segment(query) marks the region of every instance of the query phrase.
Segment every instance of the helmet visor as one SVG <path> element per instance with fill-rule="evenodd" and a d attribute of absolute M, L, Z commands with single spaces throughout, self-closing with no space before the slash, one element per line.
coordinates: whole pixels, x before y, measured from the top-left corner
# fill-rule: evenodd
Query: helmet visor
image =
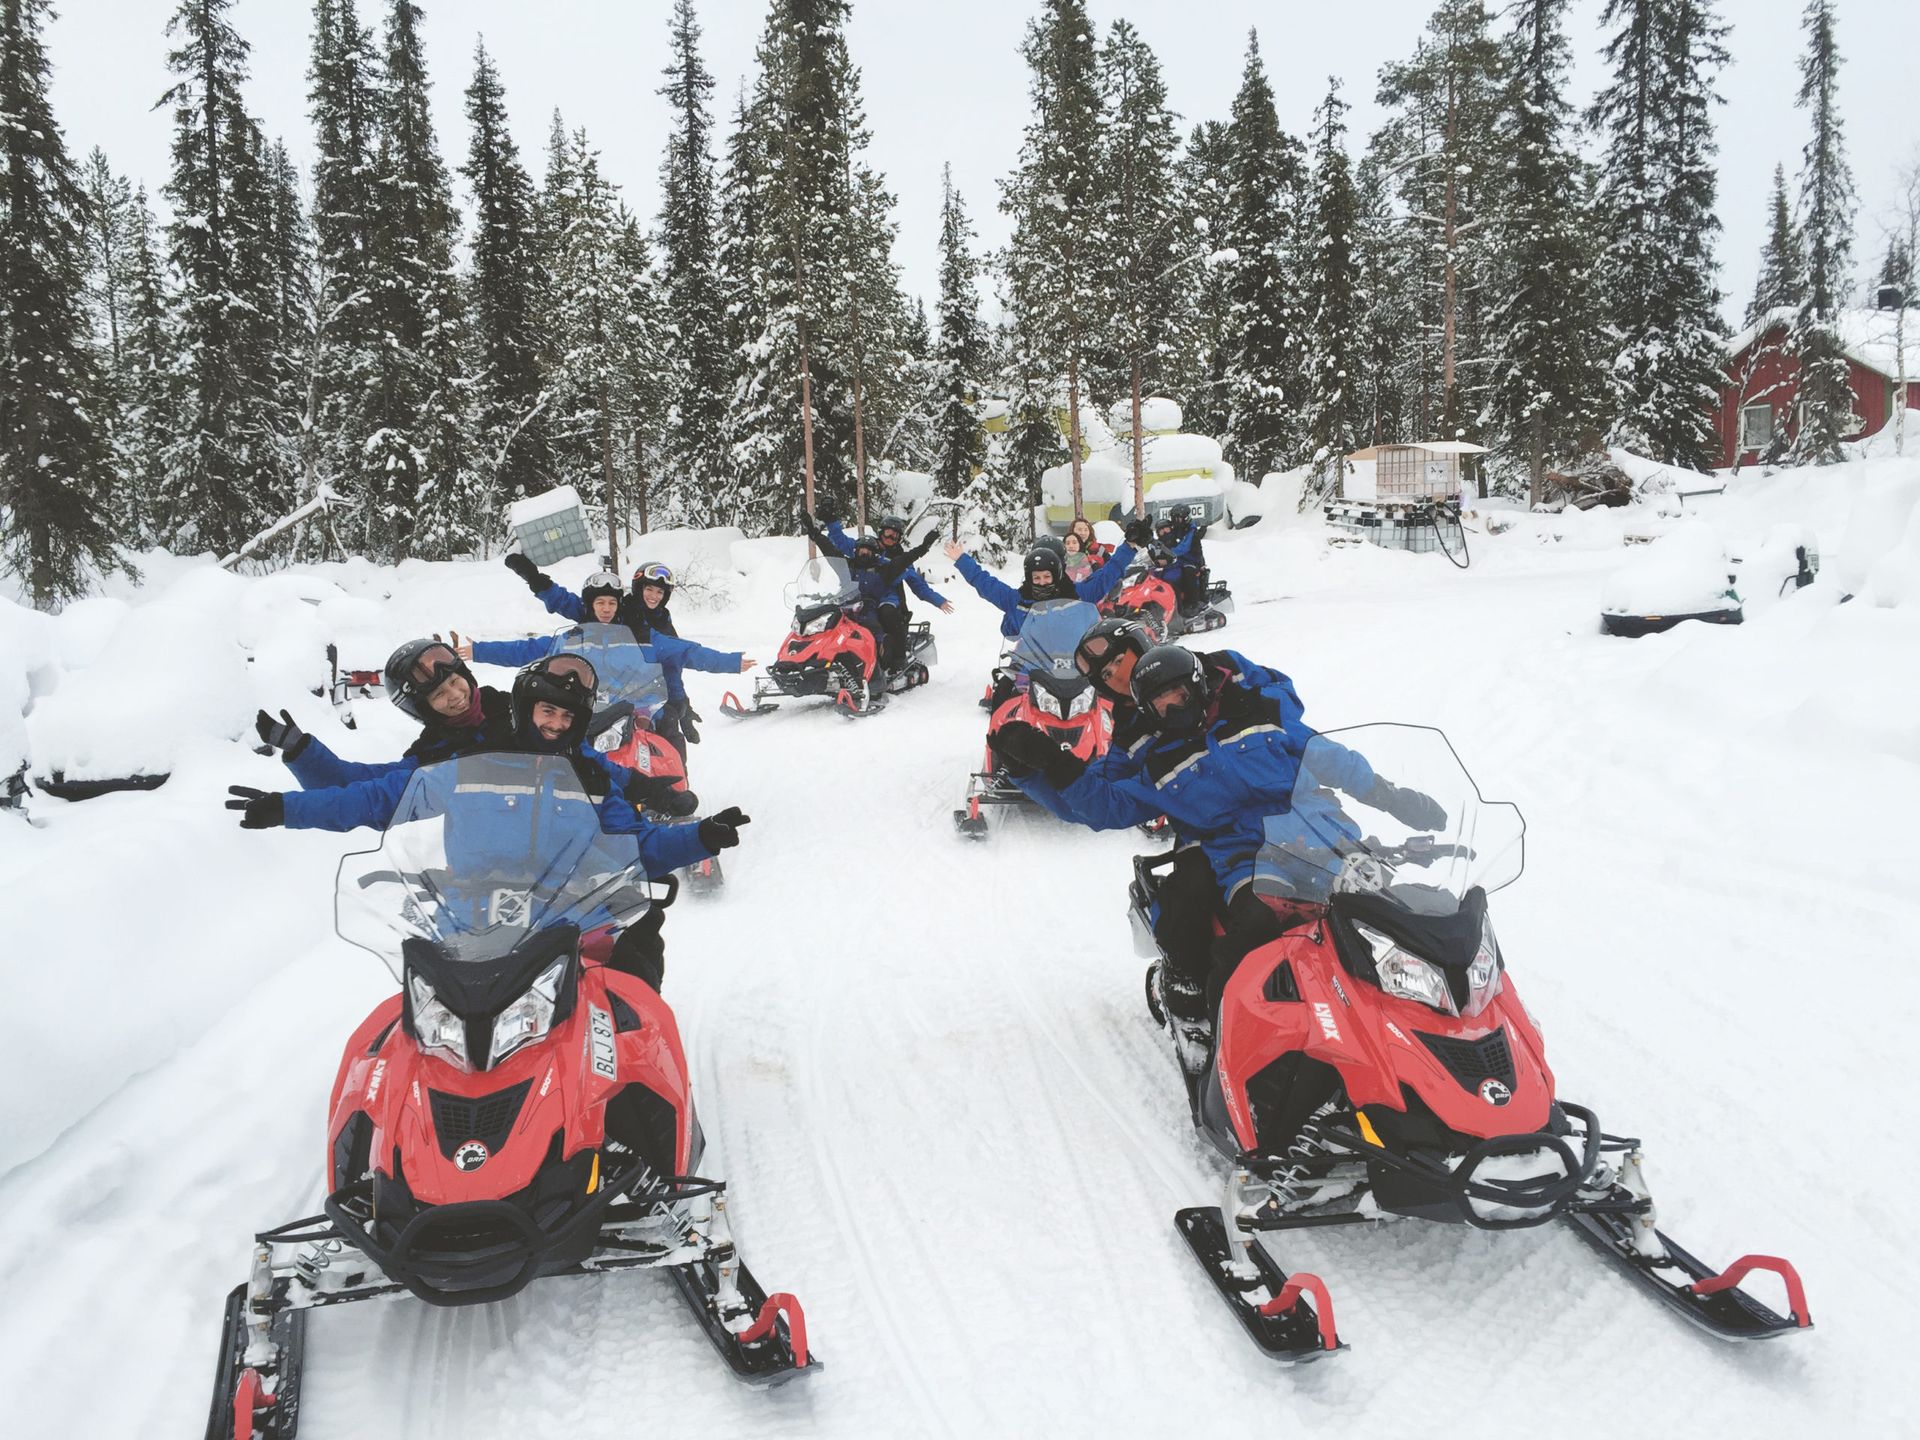
<path fill-rule="evenodd" d="M 407 690 L 422 700 L 428 699 L 447 679 L 464 672 L 465 667 L 450 647 L 444 644 L 435 644 L 423 650 L 415 659 L 411 673 L 407 678 Z"/>
<path fill-rule="evenodd" d="M 597 673 L 593 665 L 583 657 L 575 654 L 563 654 L 549 658 L 542 667 L 542 673 L 555 679 L 567 686 L 579 685 L 590 697 L 597 687 Z"/>
<path fill-rule="evenodd" d="M 674 582 L 674 573 L 668 565 L 656 562 L 643 565 L 634 573 L 634 584 L 641 586 L 650 583 L 672 586 Z"/>

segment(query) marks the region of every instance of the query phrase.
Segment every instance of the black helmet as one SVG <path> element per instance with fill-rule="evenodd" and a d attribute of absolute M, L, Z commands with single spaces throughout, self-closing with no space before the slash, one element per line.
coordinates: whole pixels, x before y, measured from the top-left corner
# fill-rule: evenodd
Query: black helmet
<path fill-rule="evenodd" d="M 423 723 L 435 723 L 442 719 L 428 705 L 429 698 L 448 678 L 458 675 L 477 691 L 477 685 L 471 672 L 449 645 L 435 637 L 405 642 L 391 654 L 382 673 L 388 697 L 398 710 Z"/>
<path fill-rule="evenodd" d="M 1130 685 L 1133 698 L 1149 725 L 1163 733 L 1184 734 L 1197 732 L 1204 724 L 1212 697 L 1212 689 L 1201 656 L 1177 645 L 1163 644 L 1149 649 L 1134 665 Z"/>
<path fill-rule="evenodd" d="M 1063 539 L 1048 533 L 1036 537 L 1030 548 L 1047 549 L 1064 558 L 1066 554 Z"/>
<path fill-rule="evenodd" d="M 1187 526 L 1191 523 L 1191 507 L 1184 503 L 1178 503 L 1173 506 L 1167 514 L 1176 529 Z"/>
<path fill-rule="evenodd" d="M 881 547 L 876 536 L 863 532 L 851 541 L 851 553 L 848 558 L 851 566 L 856 569 L 867 569 L 879 563 Z"/>
<path fill-rule="evenodd" d="M 595 572 L 588 577 L 580 593 L 583 607 L 590 618 L 592 604 L 596 598 L 613 598 L 616 602 L 623 598 L 623 591 L 616 573 L 604 570 Z"/>
<path fill-rule="evenodd" d="M 907 535 L 908 522 L 904 517 L 894 513 L 888 513 L 880 517 L 877 524 L 878 533 L 883 537 L 887 531 L 892 530 L 896 536 L 896 543 L 903 543 Z"/>
<path fill-rule="evenodd" d="M 1057 589 L 1064 578 L 1065 564 L 1064 549 L 1055 544 L 1050 545 L 1037 542 L 1026 553 L 1024 559 L 1024 578 L 1027 585 L 1036 589 L 1035 575 L 1037 571 L 1045 571 L 1051 576 L 1047 590 Z"/>
<path fill-rule="evenodd" d="M 1132 618 L 1109 616 L 1100 620 L 1089 629 L 1077 645 L 1074 654 L 1075 667 L 1094 684 L 1095 689 L 1111 698 L 1116 694 L 1102 682 L 1116 652 L 1131 652 L 1139 660 L 1155 643 L 1153 635 L 1144 624 Z"/>
<path fill-rule="evenodd" d="M 664 591 L 662 606 L 670 602 L 675 584 L 674 572 L 666 564 L 658 562 L 648 562 L 640 565 L 634 572 L 632 582 L 632 593 L 638 596 L 646 585 L 659 585 Z"/>
<path fill-rule="evenodd" d="M 558 753 L 570 752 L 583 742 L 593 713 L 598 677 L 593 665 L 579 654 L 564 653 L 537 660 L 517 673 L 511 691 L 511 710 L 516 743 L 530 750 Z M 533 705 L 542 700 L 568 711 L 573 719 L 563 737 L 550 741 L 533 726 Z"/>
<path fill-rule="evenodd" d="M 1171 564 L 1174 558 L 1171 550 L 1157 541 L 1150 544 L 1147 548 L 1147 559 L 1149 567 L 1156 570 L 1164 568 Z"/>

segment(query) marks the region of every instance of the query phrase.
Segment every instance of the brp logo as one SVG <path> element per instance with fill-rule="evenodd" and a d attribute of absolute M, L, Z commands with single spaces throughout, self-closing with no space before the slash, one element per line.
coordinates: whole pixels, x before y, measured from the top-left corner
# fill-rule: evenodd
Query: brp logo
<path fill-rule="evenodd" d="M 1512 1097 L 1511 1089 L 1504 1083 L 1494 1078 L 1487 1078 L 1481 1084 L 1478 1091 L 1480 1098 L 1491 1106 L 1502 1107 L 1509 1103 Z"/>
<path fill-rule="evenodd" d="M 462 1172 L 470 1172 L 482 1166 L 490 1156 L 490 1152 L 484 1144 L 476 1140 L 470 1140 L 457 1148 L 453 1156 L 453 1162 Z"/>

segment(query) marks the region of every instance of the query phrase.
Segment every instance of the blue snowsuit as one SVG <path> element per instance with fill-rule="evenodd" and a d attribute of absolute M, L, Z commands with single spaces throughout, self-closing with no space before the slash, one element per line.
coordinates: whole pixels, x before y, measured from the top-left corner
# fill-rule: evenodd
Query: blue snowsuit
<path fill-rule="evenodd" d="M 642 859 L 650 875 L 661 875 L 710 857 L 712 853 L 699 838 L 697 823 L 660 824 L 644 820 L 624 795 L 631 773 L 587 747 L 574 752 L 575 768 L 591 792 L 605 789 L 593 799 L 603 831 L 637 835 Z M 364 827 L 384 828 L 392 818 L 412 777 L 412 771 L 394 771 L 337 788 L 288 792 L 283 797 L 286 828 L 346 831 Z"/>
<path fill-rule="evenodd" d="M 656 633 L 650 640 L 638 643 L 662 668 L 671 700 L 685 700 L 684 668 L 713 673 L 738 674 L 744 658 L 740 652 L 717 652 L 691 641 Z M 476 641 L 473 645 L 473 658 L 476 663 L 518 668 L 566 649 L 567 633 L 554 635 L 529 637 L 520 640 Z"/>
<path fill-rule="evenodd" d="M 937 606 L 945 605 L 944 599 L 915 567 L 910 567 L 884 593 L 866 596 L 870 602 L 880 605 L 905 605 L 904 588 L 911 588 L 916 596 L 926 603 Z M 826 528 L 826 535 L 833 548 L 842 556 L 851 559 L 855 548 L 853 537 L 849 536 L 838 521 L 832 521 Z M 883 549 L 880 555 L 883 561 L 888 557 Z M 867 587 L 863 585 L 863 595 Z"/>
<path fill-rule="evenodd" d="M 300 786 L 308 790 L 335 788 L 397 772 L 408 774 L 421 766 L 434 764 L 464 754 L 512 746 L 512 721 L 509 695 L 491 687 L 479 686 L 483 717 L 478 727 L 457 726 L 437 720 L 428 723 L 417 740 L 400 759 L 377 762 L 353 762 L 338 756 L 315 736 L 310 736 L 297 758 L 285 761 Z"/>
<path fill-rule="evenodd" d="M 1001 633 L 1010 638 L 1019 634 L 1027 607 L 1038 599 L 1071 598 L 1097 602 L 1111 592 L 1123 578 L 1136 552 L 1124 542 L 1103 565 L 1081 582 L 1068 582 L 1073 593 L 1031 597 L 987 572 L 971 555 L 962 555 L 956 563 L 957 572 L 983 598 L 1002 611 Z"/>

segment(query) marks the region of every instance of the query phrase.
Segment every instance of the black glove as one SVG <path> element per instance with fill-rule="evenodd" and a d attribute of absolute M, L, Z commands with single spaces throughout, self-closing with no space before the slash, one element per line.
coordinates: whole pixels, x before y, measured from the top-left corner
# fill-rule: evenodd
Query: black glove
<path fill-rule="evenodd" d="M 750 818 L 737 807 L 730 807 L 698 823 L 698 837 L 709 851 L 716 852 L 739 845 L 739 829 L 750 822 Z"/>
<path fill-rule="evenodd" d="M 1373 788 L 1359 799 L 1384 811 L 1416 831 L 1437 831 L 1447 823 L 1447 814 L 1444 808 L 1431 797 L 1419 791 L 1397 786 L 1386 780 L 1377 778 Z"/>
<path fill-rule="evenodd" d="M 692 706 L 690 700 L 682 700 L 683 713 L 685 717 L 704 724 L 704 718 Z"/>
<path fill-rule="evenodd" d="M 266 792 L 243 786 L 229 786 L 229 794 L 234 797 L 226 802 L 225 809 L 242 812 L 240 822 L 242 828 L 253 829 L 275 828 L 285 825 L 284 796 L 276 792 Z"/>
<path fill-rule="evenodd" d="M 677 719 L 678 727 L 683 738 L 689 744 L 699 744 L 701 739 L 694 723 L 699 719 L 690 704 L 683 700 L 679 704 Z"/>
<path fill-rule="evenodd" d="M 505 565 L 522 579 L 535 594 L 539 594 L 552 587 L 553 581 L 541 572 L 525 554 L 511 553 L 504 557 Z"/>
<path fill-rule="evenodd" d="M 911 561 L 917 561 L 929 552 L 940 537 L 940 532 L 937 528 L 906 553 Z"/>
<path fill-rule="evenodd" d="M 656 728 L 662 729 L 670 735 L 676 732 L 688 743 L 699 743 L 700 738 L 692 722 L 696 719 L 688 702 L 683 699 L 673 699 L 665 703 L 658 713 Z"/>
<path fill-rule="evenodd" d="M 989 740 L 995 754 L 1011 774 L 1039 774 L 1056 789 L 1070 785 L 1084 773 L 1086 763 L 1073 754 L 1071 747 L 1026 722 L 1012 721 L 1002 726 Z"/>
<path fill-rule="evenodd" d="M 635 773 L 629 781 L 624 792 L 628 801 L 639 809 L 650 809 L 663 814 L 682 816 L 694 814 L 698 807 L 698 797 L 688 790 L 676 789 L 674 780 Z"/>
<path fill-rule="evenodd" d="M 1128 521 L 1123 532 L 1126 543 L 1137 548 L 1147 545 L 1153 540 L 1153 525 L 1146 517 L 1137 517 Z"/>
<path fill-rule="evenodd" d="M 264 743 L 281 751 L 285 761 L 290 763 L 296 760 L 306 747 L 311 737 L 300 729 L 287 710 L 280 711 L 281 718 L 277 722 L 263 708 L 256 715 L 256 732 Z"/>

